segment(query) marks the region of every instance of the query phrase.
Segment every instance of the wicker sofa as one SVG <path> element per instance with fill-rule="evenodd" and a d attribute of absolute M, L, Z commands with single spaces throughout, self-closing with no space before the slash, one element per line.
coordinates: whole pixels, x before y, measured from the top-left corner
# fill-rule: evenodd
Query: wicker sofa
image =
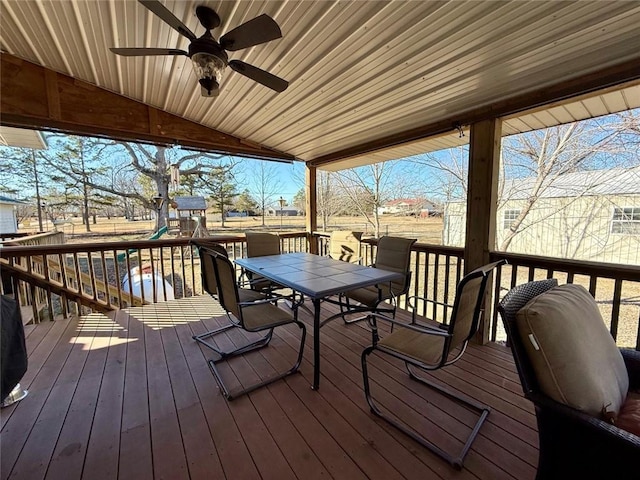
<path fill-rule="evenodd" d="M 519 374 L 525 396 L 534 403 L 539 433 L 539 459 L 537 479 L 587 478 L 591 479 L 640 478 L 640 351 L 618 349 L 602 321 L 599 327 L 597 317 L 601 317 L 594 300 L 587 291 L 576 285 L 558 287 L 554 278 L 517 286 L 505 296 L 499 307 Z M 556 302 L 567 299 L 567 305 L 553 312 L 543 301 L 554 297 Z M 557 351 L 549 353 L 549 342 L 554 342 Z M 536 355 L 543 358 L 544 366 L 536 365 Z"/>

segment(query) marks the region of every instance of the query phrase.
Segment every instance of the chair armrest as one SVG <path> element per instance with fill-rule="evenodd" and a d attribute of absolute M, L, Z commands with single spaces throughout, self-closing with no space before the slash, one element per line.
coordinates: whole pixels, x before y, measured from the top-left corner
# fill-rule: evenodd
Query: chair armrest
<path fill-rule="evenodd" d="M 277 295 L 279 296 L 272 296 L 259 300 L 250 301 L 246 302 L 239 302 L 238 304 L 241 308 L 255 306 L 264 304 L 269 303 L 274 303 L 280 300 L 291 300 L 288 296 Z"/>
<path fill-rule="evenodd" d="M 629 349 L 620 349 L 621 353 L 625 362 L 625 363 L 629 377 L 629 389 L 636 389 L 640 388 L 640 351 Z"/>
<path fill-rule="evenodd" d="M 435 326 L 433 327 L 421 324 L 414 324 L 416 323 L 409 324 L 393 319 L 381 314 L 376 313 L 368 314 L 368 318 L 378 318 L 387 322 L 393 325 L 397 325 L 403 328 L 405 328 L 422 333 L 439 336 L 446 337 L 452 336 L 448 332 L 439 328 Z M 371 324 L 370 320 L 370 326 L 375 329 L 377 327 Z"/>
<path fill-rule="evenodd" d="M 414 295 L 407 298 L 408 305 L 412 312 L 412 322 L 419 324 L 417 310 L 416 306 L 413 302 L 414 298 L 415 299 L 428 303 L 441 306 L 446 307 L 453 309 L 453 305 L 451 304 L 430 299 L 416 295 Z M 434 319 L 431 319 L 427 317 L 423 317 L 437 324 L 439 329 L 447 329 L 448 325 L 444 323 L 438 322 Z"/>

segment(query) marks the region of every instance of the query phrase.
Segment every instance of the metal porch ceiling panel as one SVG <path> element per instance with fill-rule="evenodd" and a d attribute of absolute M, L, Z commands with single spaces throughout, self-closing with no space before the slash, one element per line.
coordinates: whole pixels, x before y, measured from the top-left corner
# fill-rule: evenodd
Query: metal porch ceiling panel
<path fill-rule="evenodd" d="M 0 0 L 0 49 L 17 56 L 241 138 L 311 160 L 327 154 L 441 120 L 586 73 L 640 57 L 640 2 L 618 1 L 603 2 L 525 1 L 498 2 L 362 1 L 351 0 L 336 2 L 301 0 L 269 1 L 166 1 L 162 2 L 197 35 L 204 33 L 195 15 L 195 7 L 203 3 L 217 10 L 223 25 L 212 33 L 217 36 L 265 12 L 280 24 L 284 38 L 230 54 L 230 58 L 244 60 L 290 81 L 290 88 L 280 95 L 227 69 L 218 99 L 203 98 L 187 57 L 118 57 L 108 47 L 165 47 L 187 49 L 188 41 L 134 0 Z M 511 133 L 556 119 L 575 117 L 625 104 L 619 96 L 602 105 L 593 102 L 558 112 L 521 119 L 518 126 L 510 127 Z M 393 148 L 375 155 L 381 159 L 393 158 Z M 450 144 L 452 140 L 434 139 L 434 144 Z"/>
<path fill-rule="evenodd" d="M 595 93 L 589 96 L 566 103 L 548 106 L 503 119 L 502 130 L 502 135 L 506 136 L 523 133 L 537 129 L 549 127 L 625 111 L 632 109 L 640 108 L 640 81 L 636 84 L 617 90 Z M 469 144 L 469 131 L 468 126 L 463 126 L 464 136 L 460 136 L 458 131 L 453 131 L 449 133 L 410 143 L 372 153 L 341 160 L 322 166 L 321 170 L 334 171 L 361 166 L 387 160 L 405 158 Z"/>

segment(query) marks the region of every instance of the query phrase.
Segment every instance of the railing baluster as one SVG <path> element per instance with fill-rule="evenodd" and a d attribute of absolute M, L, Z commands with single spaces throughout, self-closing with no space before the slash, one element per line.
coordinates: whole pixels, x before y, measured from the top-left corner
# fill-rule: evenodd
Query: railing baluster
<path fill-rule="evenodd" d="M 170 251 L 170 255 L 171 275 L 171 282 L 175 293 L 177 282 L 176 284 L 175 267 L 175 260 L 174 256 L 175 252 L 174 247 L 169 247 Z M 192 248 L 192 253 L 197 249 L 193 248 Z M 183 291 L 183 295 L 184 297 L 184 293 Z"/>
<path fill-rule="evenodd" d="M 614 339 L 617 339 L 618 331 L 618 326 L 620 310 L 621 301 L 622 285 L 622 280 L 616 278 L 614 285 L 614 289 L 612 302 L 611 321 L 610 331 Z"/>
<path fill-rule="evenodd" d="M 158 302 L 158 295 L 156 281 L 156 269 L 153 252 L 154 250 L 153 248 L 149 248 L 149 261 L 151 272 L 151 290 L 153 302 L 154 303 Z M 140 279 L 141 285 L 144 285 L 142 265 L 140 268 Z"/>
<path fill-rule="evenodd" d="M 589 291 L 594 298 L 595 298 L 596 294 L 597 284 L 597 277 L 593 276 L 590 276 L 589 289 Z"/>
<path fill-rule="evenodd" d="M 439 270 L 439 264 L 440 254 L 436 254 L 434 260 L 434 264 L 433 287 L 433 300 L 438 301 L 438 292 Z M 437 304 L 433 303 L 432 315 L 431 318 L 434 319 L 438 318 L 437 311 Z"/>
<path fill-rule="evenodd" d="M 184 247 L 180 249 L 180 256 L 182 277 L 183 290 L 185 290 L 186 286 L 186 277 L 185 262 Z"/>
<path fill-rule="evenodd" d="M 117 251 L 116 249 L 112 250 L 114 270 L 114 274 L 115 278 L 114 279 L 116 283 L 116 290 L 118 305 L 119 309 L 123 308 L 123 300 L 122 295 L 120 270 L 119 265 Z"/>

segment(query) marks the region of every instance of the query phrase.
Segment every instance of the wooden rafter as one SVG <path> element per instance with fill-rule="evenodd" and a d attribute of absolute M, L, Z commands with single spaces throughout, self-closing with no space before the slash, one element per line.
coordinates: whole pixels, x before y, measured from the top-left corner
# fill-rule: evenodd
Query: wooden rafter
<path fill-rule="evenodd" d="M 254 158 L 282 161 L 292 161 L 295 157 L 286 153 L 270 149 L 183 118 L 88 83 L 23 60 L 6 53 L 0 53 L 0 124 L 9 126 L 82 135 L 94 136 L 165 145 L 179 145 L 187 148 Z"/>

